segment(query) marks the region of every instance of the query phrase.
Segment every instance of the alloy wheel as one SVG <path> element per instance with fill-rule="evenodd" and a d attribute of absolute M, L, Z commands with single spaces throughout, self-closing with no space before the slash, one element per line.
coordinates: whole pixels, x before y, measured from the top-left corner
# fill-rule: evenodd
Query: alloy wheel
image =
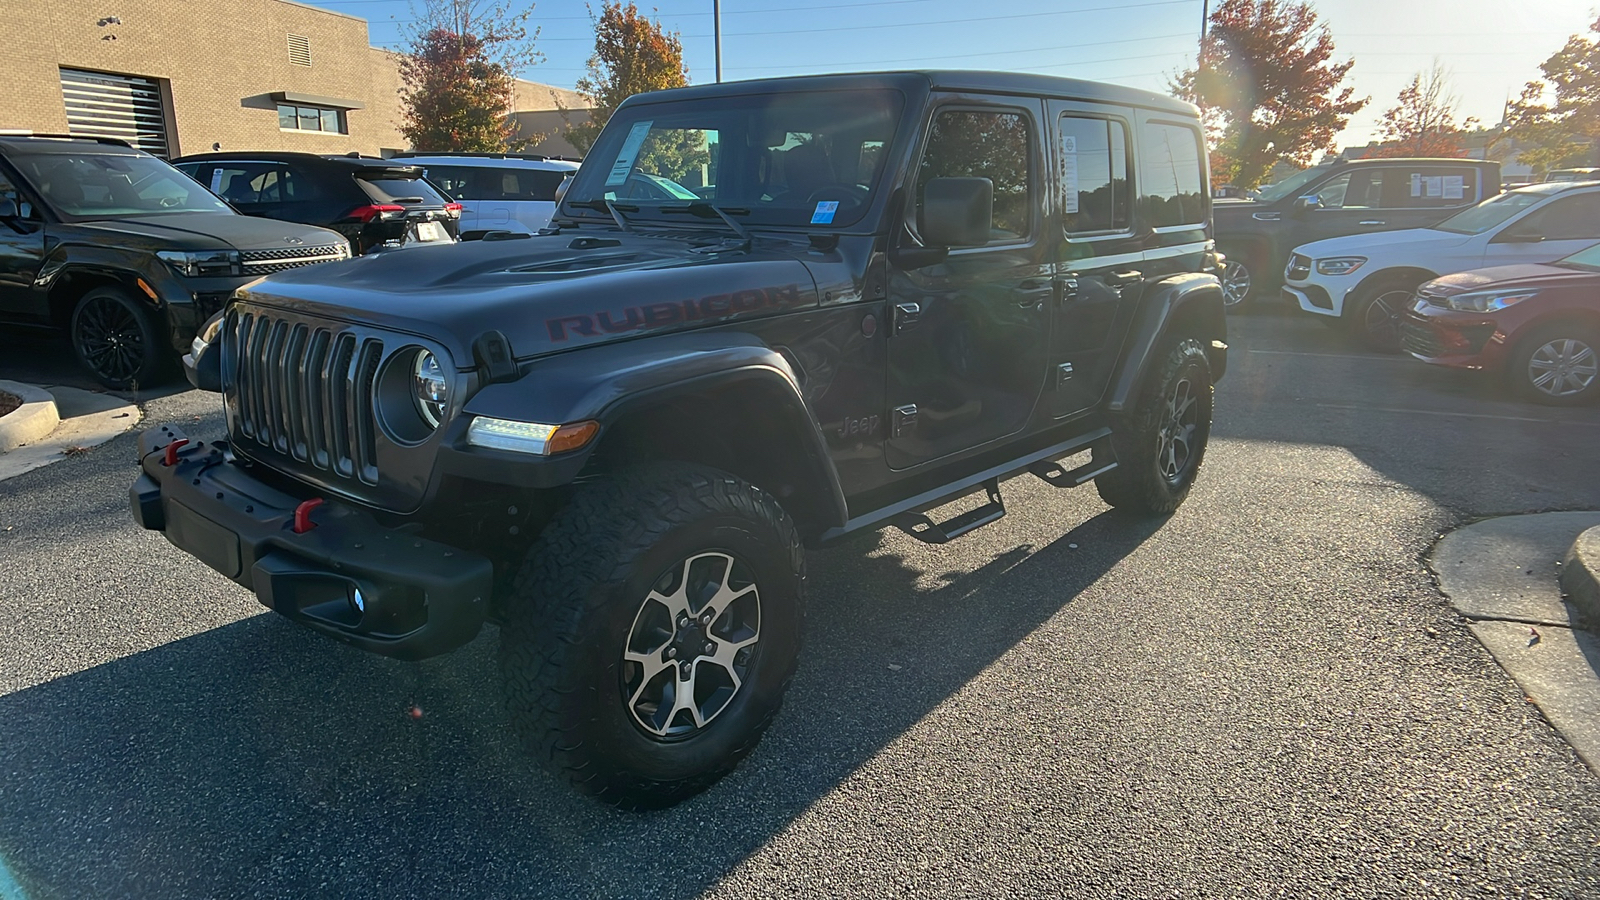
<path fill-rule="evenodd" d="M 1225 306 L 1230 308 L 1240 306 L 1248 297 L 1252 287 L 1252 278 L 1250 270 L 1242 263 L 1230 259 L 1225 264 L 1221 280 Z"/>
<path fill-rule="evenodd" d="M 715 720 L 744 688 L 758 649 L 760 634 L 760 594 L 749 567 L 727 553 L 712 551 L 691 556 L 661 576 L 642 602 L 623 649 L 622 694 L 634 722 L 656 739 L 671 740 L 692 736 Z"/>
<path fill-rule="evenodd" d="M 122 382 L 134 378 L 143 364 L 146 354 L 145 337 L 136 313 L 109 295 L 88 299 L 79 311 L 74 338 L 81 356 L 97 376 L 107 381 Z"/>
<path fill-rule="evenodd" d="M 1398 347 L 1398 323 L 1412 299 L 1413 291 L 1397 289 L 1385 291 L 1377 295 L 1363 312 L 1363 327 L 1368 338 L 1374 345 L 1384 347 Z"/>
<path fill-rule="evenodd" d="M 1167 401 L 1159 435 L 1157 462 L 1163 477 L 1171 484 L 1178 484 L 1184 476 L 1194 457 L 1194 438 L 1198 423 L 1198 399 L 1195 395 L 1193 382 L 1185 376 L 1175 383 Z"/>
<path fill-rule="evenodd" d="M 1572 338 L 1557 338 L 1547 342 L 1535 350 L 1529 359 L 1527 375 L 1534 388 L 1551 397 L 1571 397 L 1590 389 L 1600 372 L 1600 363 L 1595 348 L 1583 340 Z"/>

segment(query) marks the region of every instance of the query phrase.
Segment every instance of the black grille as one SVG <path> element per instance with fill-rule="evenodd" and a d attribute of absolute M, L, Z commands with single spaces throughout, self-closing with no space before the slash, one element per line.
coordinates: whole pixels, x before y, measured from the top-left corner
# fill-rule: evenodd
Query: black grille
<path fill-rule="evenodd" d="M 339 244 L 313 247 L 295 247 L 280 249 L 240 251 L 244 275 L 262 275 L 344 258 L 345 252 Z"/>
<path fill-rule="evenodd" d="M 232 313 L 228 317 L 225 339 L 231 343 L 234 382 L 237 392 L 239 431 L 260 446 L 343 477 L 377 485 L 373 386 L 384 349 L 381 340 L 331 328 L 272 318 L 261 313 Z"/>
<path fill-rule="evenodd" d="M 1407 352 L 1431 359 L 1443 355 L 1443 346 L 1436 331 L 1431 327 L 1408 320 L 1402 320 L 1400 324 L 1400 337 L 1402 348 Z"/>
<path fill-rule="evenodd" d="M 1310 275 L 1311 260 L 1307 257 L 1297 254 L 1291 254 L 1285 273 L 1286 278 L 1296 280 L 1304 279 Z"/>

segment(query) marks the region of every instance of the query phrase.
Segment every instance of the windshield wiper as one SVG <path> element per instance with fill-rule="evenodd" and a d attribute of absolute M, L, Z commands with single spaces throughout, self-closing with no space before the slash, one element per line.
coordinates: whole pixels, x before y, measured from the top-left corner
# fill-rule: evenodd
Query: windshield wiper
<path fill-rule="evenodd" d="M 622 231 L 632 233 L 633 229 L 623 214 L 623 210 L 634 212 L 638 211 L 638 205 L 620 205 L 609 199 L 597 199 L 580 201 L 566 201 L 565 205 L 576 208 L 608 213 Z"/>
<path fill-rule="evenodd" d="M 750 232 L 734 219 L 733 215 L 749 215 L 749 209 L 741 207 L 722 207 L 707 201 L 697 201 L 677 206 L 660 206 L 661 213 L 681 213 L 694 215 L 703 218 L 718 217 L 748 245 L 753 241 Z"/>

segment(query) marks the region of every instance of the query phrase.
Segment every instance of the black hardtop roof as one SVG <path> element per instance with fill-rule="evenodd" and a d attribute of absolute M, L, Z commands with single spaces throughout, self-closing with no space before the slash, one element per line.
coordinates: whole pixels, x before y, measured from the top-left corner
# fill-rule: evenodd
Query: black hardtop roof
<path fill-rule="evenodd" d="M 297 151 L 220 151 L 185 155 L 174 159 L 173 163 L 216 161 L 302 162 L 334 168 L 378 169 L 409 172 L 420 178 L 424 171 L 420 166 L 402 161 L 393 161 L 379 157 L 320 154 Z"/>
<path fill-rule="evenodd" d="M 694 99 L 708 97 L 796 91 L 858 89 L 879 87 L 907 89 L 941 89 L 980 93 L 1019 94 L 1104 102 L 1141 107 L 1192 117 L 1197 116 L 1197 109 L 1192 105 L 1168 96 L 1144 90 L 1099 82 L 1035 74 L 972 70 L 912 70 L 794 76 L 699 85 L 637 95 L 628 99 L 624 105 Z"/>
<path fill-rule="evenodd" d="M 1359 166 L 1389 164 L 1407 165 L 1424 163 L 1429 164 L 1470 165 L 1484 166 L 1489 165 L 1500 166 L 1499 161 L 1468 158 L 1434 157 L 1367 157 L 1359 159 L 1341 159 L 1329 164 L 1335 166 Z"/>
<path fill-rule="evenodd" d="M 26 150 L 33 153 L 54 153 L 58 154 L 79 153 L 90 150 L 100 154 L 127 156 L 146 155 L 144 151 L 135 148 L 123 141 L 113 138 L 50 134 L 0 134 L 0 147 L 10 150 Z"/>

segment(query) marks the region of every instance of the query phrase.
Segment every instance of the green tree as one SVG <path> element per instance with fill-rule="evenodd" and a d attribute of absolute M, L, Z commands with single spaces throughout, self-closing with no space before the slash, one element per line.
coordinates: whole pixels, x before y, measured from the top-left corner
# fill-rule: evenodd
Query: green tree
<path fill-rule="evenodd" d="M 1600 39 L 1573 34 L 1564 46 L 1540 65 L 1545 80 L 1528 82 L 1519 99 L 1510 104 L 1507 120 L 1509 137 L 1517 143 L 1519 160 L 1530 165 L 1539 173 L 1566 165 L 1581 164 L 1591 161 L 1594 148 L 1600 141 Z M 1589 27 L 1591 34 L 1600 35 L 1600 19 Z"/>
<path fill-rule="evenodd" d="M 594 54 L 589 58 L 587 72 L 576 84 L 577 91 L 590 102 L 589 121 L 567 126 L 568 141 L 586 153 L 618 106 L 631 95 L 688 85 L 688 76 L 683 61 L 681 40 L 676 32 L 665 32 L 658 23 L 641 14 L 633 2 L 624 5 L 618 0 L 607 0 L 595 24 L 596 40 Z M 705 147 L 679 146 L 683 142 L 653 139 L 640 155 L 640 164 L 653 163 L 658 171 L 683 169 L 689 161 L 667 158 L 676 153 L 699 154 Z"/>
<path fill-rule="evenodd" d="M 1254 188 L 1280 159 L 1306 166 L 1315 152 L 1331 146 L 1334 136 L 1345 127 L 1351 115 L 1365 107 L 1369 100 L 1353 98 L 1353 87 L 1340 87 L 1355 62 L 1331 63 L 1335 42 L 1308 3 L 1279 0 L 1224 0 L 1211 17 L 1198 66 L 1178 74 L 1171 85 L 1174 94 L 1201 107 L 1212 147 L 1212 180 Z"/>
<path fill-rule="evenodd" d="M 402 120 L 399 129 L 415 150 L 493 152 L 507 150 L 515 129 L 509 117 L 512 105 L 516 70 L 541 60 L 533 45 L 538 32 L 526 26 L 533 6 L 514 13 L 510 0 L 427 0 L 408 36 L 408 46 L 400 59 Z"/>

